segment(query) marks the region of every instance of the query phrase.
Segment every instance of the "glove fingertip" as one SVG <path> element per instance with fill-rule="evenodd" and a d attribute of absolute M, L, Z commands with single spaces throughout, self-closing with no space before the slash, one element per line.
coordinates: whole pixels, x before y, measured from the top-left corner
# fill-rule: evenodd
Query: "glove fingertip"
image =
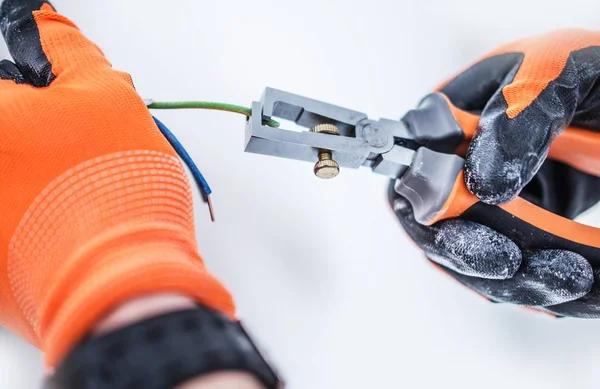
<path fill-rule="evenodd" d="M 532 295 L 536 295 L 536 305 L 543 306 L 555 305 L 578 299 L 588 294 L 592 289 L 594 282 L 594 273 L 590 263 L 585 258 L 578 254 L 570 251 L 552 249 L 524 252 L 524 267 L 523 271 L 526 278 L 530 280 L 532 285 L 538 284 L 536 291 L 532 291 Z"/>
<path fill-rule="evenodd" d="M 582 256 L 576 253 L 567 251 L 561 251 L 556 250 L 560 254 L 555 254 L 560 262 L 570 266 L 565 265 L 558 267 L 559 270 L 563 270 L 567 281 L 565 288 L 574 296 L 582 297 L 591 291 L 594 281 L 594 274 L 590 263 Z"/>
<path fill-rule="evenodd" d="M 469 150 L 465 163 L 465 183 L 470 192 L 479 198 L 482 202 L 493 205 L 503 204 L 509 202 L 515 198 L 530 179 L 529 173 L 522 162 L 517 160 L 506 160 L 503 154 L 499 149 L 503 146 L 492 136 L 482 134 L 474 139 Z"/>
<path fill-rule="evenodd" d="M 510 278 L 516 273 L 520 266 L 522 258 L 521 252 L 517 245 L 509 239 L 486 226 L 463 220 L 449 220 L 440 223 L 435 236 L 435 252 L 427 253 L 433 260 L 455 271 L 468 276 L 490 279 L 505 279 Z"/>

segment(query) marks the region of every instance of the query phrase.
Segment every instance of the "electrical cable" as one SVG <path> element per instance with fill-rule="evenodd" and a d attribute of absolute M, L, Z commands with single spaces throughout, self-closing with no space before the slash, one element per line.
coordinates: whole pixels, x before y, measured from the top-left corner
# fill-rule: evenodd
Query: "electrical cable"
<path fill-rule="evenodd" d="M 200 109 L 217 110 L 241 114 L 249 118 L 250 118 L 253 111 L 249 108 L 236 105 L 216 102 L 192 101 L 170 102 L 163 102 L 153 101 L 148 106 L 149 109 Z M 279 123 L 276 121 L 265 117 L 264 124 L 271 127 L 279 127 Z"/>
<path fill-rule="evenodd" d="M 185 148 L 173 133 L 159 120 L 156 117 L 152 116 L 157 126 L 163 135 L 171 145 L 189 169 L 195 181 L 199 187 L 202 193 L 204 201 L 208 204 L 211 220 L 215 222 L 215 214 L 210 195 L 212 191 L 207 181 Z M 250 119 L 252 112 L 250 108 L 229 104 L 210 102 L 190 101 L 184 102 L 153 102 L 146 106 L 150 109 L 205 109 L 225 111 L 242 114 Z M 278 122 L 269 118 L 265 118 L 264 123 L 266 126 L 276 127 L 280 126 Z"/>
<path fill-rule="evenodd" d="M 208 183 L 195 163 L 185 148 L 172 132 L 159 120 L 153 116 L 153 118 L 157 126 L 163 135 L 175 150 L 179 156 L 188 167 L 193 177 L 200 189 L 206 202 L 208 203 L 211 219 L 214 223 L 215 217 L 210 196 L 212 191 Z"/>

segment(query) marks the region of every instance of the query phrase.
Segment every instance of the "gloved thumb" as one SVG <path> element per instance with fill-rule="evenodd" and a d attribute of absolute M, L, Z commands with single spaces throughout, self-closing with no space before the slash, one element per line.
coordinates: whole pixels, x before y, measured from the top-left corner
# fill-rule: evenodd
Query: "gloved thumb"
<path fill-rule="evenodd" d="M 546 158 L 552 141 L 565 128 L 574 108 L 565 106 L 557 92 L 551 96 L 542 96 L 535 101 L 524 111 L 512 119 L 507 113 L 507 104 L 501 89 L 492 98 L 482 113 L 478 128 L 468 151 L 465 164 L 465 177 L 467 188 L 482 201 L 489 204 L 502 204 L 513 200 L 535 175 Z M 570 94 L 560 87 L 562 96 Z"/>
<path fill-rule="evenodd" d="M 578 47 L 573 40 L 585 33 L 580 31 L 562 31 L 518 43 L 511 48 L 523 55 L 511 57 L 516 59 L 514 66 L 508 71 L 499 87 L 486 104 L 482 112 L 478 128 L 467 154 L 465 169 L 466 184 L 471 192 L 484 202 L 491 204 L 501 204 L 513 200 L 535 175 L 546 158 L 552 141 L 571 123 L 579 106 L 584 103 L 597 78 L 587 68 L 593 66 L 590 60 L 595 53 L 589 49 L 569 52 L 568 46 Z M 551 45 L 554 38 L 562 40 L 563 45 Z"/>

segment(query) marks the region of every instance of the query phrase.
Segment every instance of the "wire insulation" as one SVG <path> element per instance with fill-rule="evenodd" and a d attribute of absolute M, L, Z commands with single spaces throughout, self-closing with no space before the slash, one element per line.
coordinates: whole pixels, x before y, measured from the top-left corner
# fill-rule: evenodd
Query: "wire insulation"
<path fill-rule="evenodd" d="M 191 157 L 185 148 L 172 132 L 159 120 L 156 117 L 152 116 L 158 128 L 190 170 L 193 177 L 200 189 L 203 195 L 203 200 L 208 204 L 211 218 L 214 223 L 215 220 L 215 214 L 210 196 L 212 191 L 208 183 Z M 252 109 L 230 104 L 212 102 L 192 101 L 183 101 L 181 102 L 153 102 L 147 105 L 148 109 L 202 109 L 217 110 L 242 114 L 248 118 L 252 116 Z M 263 123 L 268 126 L 273 127 L 279 127 L 280 124 L 275 120 L 268 118 L 263 118 Z"/>
<path fill-rule="evenodd" d="M 147 107 L 150 109 L 200 109 L 217 110 L 241 114 L 247 117 L 251 117 L 252 111 L 250 108 L 240 106 L 231 104 L 213 102 L 195 101 L 182 101 L 180 102 L 153 102 Z M 265 117 L 264 124 L 271 127 L 279 127 L 280 124 L 276 121 Z"/>
<path fill-rule="evenodd" d="M 194 179 L 205 196 L 204 200 L 208 202 L 207 198 L 212 192 L 210 186 L 189 154 L 173 133 L 159 120 L 153 116 L 153 118 L 159 129 L 175 150 L 180 157 L 189 168 Z"/>

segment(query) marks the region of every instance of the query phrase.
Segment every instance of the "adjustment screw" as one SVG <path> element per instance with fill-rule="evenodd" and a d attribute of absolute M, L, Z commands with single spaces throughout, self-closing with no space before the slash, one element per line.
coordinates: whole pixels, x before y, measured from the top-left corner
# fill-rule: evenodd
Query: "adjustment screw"
<path fill-rule="evenodd" d="M 318 161 L 314 167 L 314 174 L 318 177 L 324 179 L 330 179 L 335 177 L 339 174 L 340 170 L 339 164 L 332 158 L 332 151 L 324 149 L 319 149 L 318 156 Z M 311 130 L 311 132 L 340 136 L 340 131 L 336 126 L 329 124 L 322 124 L 314 126 Z"/>

